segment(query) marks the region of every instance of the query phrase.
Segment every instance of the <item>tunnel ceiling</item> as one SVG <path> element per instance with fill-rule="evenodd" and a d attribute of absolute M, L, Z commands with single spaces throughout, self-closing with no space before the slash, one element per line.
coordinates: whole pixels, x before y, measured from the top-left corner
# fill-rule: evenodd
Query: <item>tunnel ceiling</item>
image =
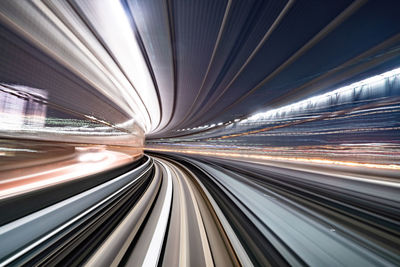
<path fill-rule="evenodd" d="M 0 5 L 1 37 L 9 42 L 2 42 L 2 81 L 12 83 L 18 81 L 31 86 L 49 90 L 51 99 L 61 105 L 65 102 L 76 104 L 71 107 L 83 114 L 90 114 L 114 123 L 121 123 L 132 118 L 140 121 L 149 138 L 169 137 L 179 135 L 178 129 L 195 127 L 207 124 L 232 121 L 237 118 L 249 115 L 260 109 L 275 108 L 309 96 L 327 91 L 399 65 L 400 30 L 399 1 L 350 1 L 346 0 L 324 1 L 315 0 L 299 1 L 237 1 L 225 0 L 179 1 L 131 0 L 111 1 L 47 1 L 3 1 Z M 38 62 L 32 65 L 32 59 Z M 43 77 L 42 72 L 49 73 Z"/>

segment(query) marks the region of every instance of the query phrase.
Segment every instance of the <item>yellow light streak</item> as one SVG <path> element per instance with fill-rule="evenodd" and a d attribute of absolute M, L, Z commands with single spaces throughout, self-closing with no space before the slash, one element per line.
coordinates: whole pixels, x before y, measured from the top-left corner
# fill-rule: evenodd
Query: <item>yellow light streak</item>
<path fill-rule="evenodd" d="M 168 152 L 188 154 L 203 155 L 208 156 L 227 157 L 263 160 L 287 161 L 296 162 L 312 163 L 332 165 L 336 165 L 354 167 L 363 167 L 381 169 L 396 170 L 400 170 L 400 165 L 394 164 L 384 164 L 364 163 L 347 161 L 343 161 L 324 159 L 311 158 L 295 157 L 284 157 L 263 155 L 249 154 L 236 153 L 231 150 L 230 152 L 215 152 L 192 150 L 180 149 L 158 148 L 144 148 L 149 151 L 164 152 Z"/>

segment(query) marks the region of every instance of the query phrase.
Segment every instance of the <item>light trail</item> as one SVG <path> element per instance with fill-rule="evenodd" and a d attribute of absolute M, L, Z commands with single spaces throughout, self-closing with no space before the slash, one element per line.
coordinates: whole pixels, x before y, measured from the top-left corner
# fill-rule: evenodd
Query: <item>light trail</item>
<path fill-rule="evenodd" d="M 160 255 L 161 250 L 164 242 L 164 238 L 166 233 L 172 199 L 172 182 L 171 173 L 168 165 L 161 161 L 159 161 L 166 171 L 167 175 L 166 180 L 167 178 L 167 186 L 166 193 L 164 201 L 160 215 L 149 246 L 146 255 L 142 264 L 142 266 L 154 267 L 158 266 Z"/>
<path fill-rule="evenodd" d="M 282 157 L 262 155 L 258 155 L 244 154 L 232 152 L 214 152 L 195 150 L 175 149 L 147 147 L 149 148 L 144 148 L 149 151 L 178 153 L 187 154 L 200 155 L 211 156 L 240 158 L 253 159 L 269 160 L 286 161 L 311 163 L 315 163 L 329 165 L 337 165 L 353 167 L 363 167 L 380 169 L 395 170 L 400 170 L 400 165 L 394 164 L 384 164 L 364 163 L 344 161 L 331 160 L 325 159 L 317 159 L 297 157 Z"/>
<path fill-rule="evenodd" d="M 0 266 L 6 266 L 16 259 L 66 228 L 107 202 L 123 191 L 141 177 L 144 173 L 137 176 L 134 180 L 127 183 L 121 188 L 115 187 L 120 183 L 129 177 L 129 173 L 126 174 L 70 198 L 10 223 L 4 226 L 0 227 L 0 236 L 6 234 L 14 240 L 13 245 L 23 245 L 24 247 L 16 253 L 2 262 L 0 262 Z M 68 215 L 64 214 L 61 217 L 60 213 L 63 213 L 63 210 L 68 210 L 75 215 L 63 224 L 58 225 Z M 24 239 L 29 241 L 31 235 L 40 237 L 26 247 Z M 28 226 L 32 234 L 28 236 L 20 236 Z M 142 170 L 144 166 L 142 166 L 137 169 L 130 172 L 135 173 Z M 48 229 L 52 227 L 58 226 L 49 232 Z M 47 233 L 41 237 L 41 232 Z M 12 232 L 20 232 L 20 234 L 14 233 Z M 64 208 L 69 206 L 71 209 Z M 7 252 L 2 251 L 3 254 Z"/>
<path fill-rule="evenodd" d="M 79 152 L 74 160 L 68 161 L 61 163 L 66 166 L 58 167 L 54 167 L 54 165 L 47 166 L 49 169 L 45 171 L 41 171 L 23 175 L 19 175 L 15 177 L 3 179 L 0 180 L 0 200 L 40 189 L 78 179 L 120 166 L 133 161 L 135 157 L 134 155 L 130 155 L 115 151 L 107 150 L 101 150 L 103 151 L 91 152 Z M 16 174 L 4 172 L 0 176 L 9 177 Z"/>

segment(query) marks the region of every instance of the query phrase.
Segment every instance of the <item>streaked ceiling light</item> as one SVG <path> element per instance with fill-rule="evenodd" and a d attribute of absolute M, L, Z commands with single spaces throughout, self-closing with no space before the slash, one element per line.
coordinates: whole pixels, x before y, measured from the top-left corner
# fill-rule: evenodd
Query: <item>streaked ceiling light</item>
<path fill-rule="evenodd" d="M 143 115 L 146 119 L 145 124 L 147 133 L 152 132 L 157 126 L 161 118 L 161 111 L 159 108 L 159 104 L 156 100 L 157 96 L 148 68 L 129 21 L 122 4 L 118 1 L 110 0 L 104 0 L 102 1 L 78 1 L 78 5 L 88 14 L 88 18 L 96 27 L 96 29 L 102 37 L 124 71 L 125 75 L 117 75 L 122 86 L 119 88 L 121 101 L 133 99 L 135 90 L 139 94 L 140 99 L 135 99 L 139 104 L 141 98 L 148 112 Z"/>
<path fill-rule="evenodd" d="M 255 114 L 249 117 L 245 120 L 241 121 L 241 123 L 245 123 L 248 120 L 255 121 L 286 112 L 291 111 L 302 108 L 305 108 L 309 105 L 316 105 L 327 99 L 332 97 L 336 97 L 340 94 L 350 93 L 354 89 L 360 87 L 367 86 L 371 86 L 380 82 L 382 82 L 386 79 L 394 77 L 400 75 L 400 68 L 397 68 L 390 71 L 377 75 L 362 80 L 343 87 L 338 88 L 332 91 L 319 95 L 308 98 L 289 105 L 283 106 L 279 108 L 266 111 Z M 378 89 L 378 87 L 371 87 L 371 89 Z"/>

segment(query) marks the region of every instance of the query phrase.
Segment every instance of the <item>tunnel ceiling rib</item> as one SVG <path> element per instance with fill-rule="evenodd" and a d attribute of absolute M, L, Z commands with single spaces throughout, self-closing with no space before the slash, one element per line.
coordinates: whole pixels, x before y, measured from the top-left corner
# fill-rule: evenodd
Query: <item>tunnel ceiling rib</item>
<path fill-rule="evenodd" d="M 185 61 L 178 63 L 177 106 L 183 112 L 177 113 L 166 128 L 148 136 L 152 138 L 180 135 L 176 130 L 197 128 L 221 122 L 227 122 L 244 117 L 263 107 L 277 107 L 338 85 L 353 82 L 362 71 L 364 77 L 387 70 L 396 65 L 399 60 L 398 46 L 399 42 L 395 37 L 399 30 L 400 21 L 391 7 L 392 2 L 360 1 L 349 1 L 345 0 L 322 4 L 316 2 L 294 1 L 267 3 L 258 1 L 226 3 L 222 12 L 218 13 L 211 9 L 203 13 L 212 17 L 219 16 L 218 31 L 208 39 L 213 40 L 211 49 L 196 47 L 196 51 L 208 60 L 203 69 L 197 68 L 198 83 L 189 81 L 197 81 L 184 69 Z M 195 42 L 204 42 L 200 33 L 195 35 L 196 27 L 189 36 L 178 30 L 195 22 L 205 28 L 201 11 L 185 10 L 184 3 L 174 4 L 174 12 L 178 61 Z M 204 0 L 201 8 L 212 8 L 211 4 Z M 191 15 L 185 20 L 178 19 L 188 13 Z M 183 79 L 191 85 L 190 89 L 183 83 Z M 360 25 L 371 25 L 370 29 Z M 186 99 L 183 106 L 180 99 Z M 356 47 L 357 39 L 361 45 Z M 191 60 L 197 65 L 199 61 Z M 376 23 L 379 27 L 372 28 Z M 383 67 L 382 63 L 389 64 Z"/>

